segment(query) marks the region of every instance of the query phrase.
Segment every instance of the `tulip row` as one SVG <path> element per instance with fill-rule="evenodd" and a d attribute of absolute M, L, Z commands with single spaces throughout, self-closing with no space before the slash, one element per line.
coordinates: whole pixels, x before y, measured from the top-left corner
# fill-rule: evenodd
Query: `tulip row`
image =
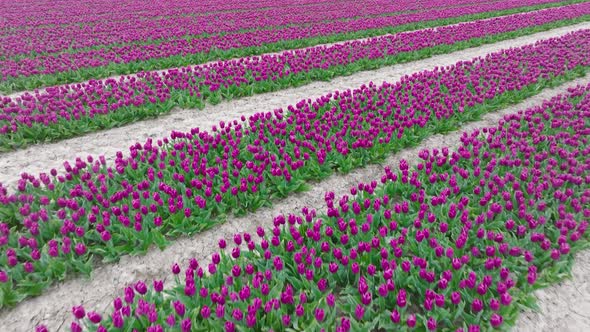
<path fill-rule="evenodd" d="M 21 58 L 46 54 L 77 51 L 84 49 L 113 45 L 150 44 L 175 39 L 191 39 L 210 35 L 241 31 L 262 30 L 325 23 L 336 21 L 352 21 L 379 16 L 388 16 L 460 7 L 471 7 L 488 1 L 462 0 L 458 1 L 438 0 L 430 2 L 427 9 L 415 2 L 405 1 L 395 2 L 380 0 L 343 1 L 331 2 L 292 0 L 281 2 L 280 6 L 267 2 L 257 2 L 241 10 L 220 11 L 215 8 L 220 2 L 214 3 L 213 7 L 201 4 L 198 8 L 188 6 L 184 3 L 175 4 L 174 12 L 165 12 L 170 3 L 156 4 L 146 11 L 146 7 L 132 8 L 117 8 L 103 16 L 90 12 L 82 16 L 74 15 L 68 10 L 69 17 L 73 18 L 73 22 L 39 26 L 31 21 L 31 12 L 27 13 L 27 23 L 16 19 L 12 30 L 5 30 L 0 35 L 0 51 L 8 58 Z M 529 1 L 518 6 L 543 5 L 554 5 L 554 1 Z M 10 20 L 21 14 L 22 4 L 17 11 L 4 15 Z M 76 1 L 77 5 L 87 6 L 88 3 Z M 63 7 L 63 3 L 58 3 L 55 7 Z M 142 11 L 141 16 L 136 15 L 138 10 Z M 149 15 L 158 12 L 156 17 Z M 103 19 L 97 24 L 96 19 Z M 228 1 L 232 5 L 239 5 Z"/>
<path fill-rule="evenodd" d="M 521 2 L 506 1 L 490 3 L 476 4 L 471 7 L 462 7 L 403 14 L 394 16 L 381 16 L 351 21 L 320 22 L 316 24 L 297 26 L 288 26 L 278 29 L 244 31 L 210 35 L 199 38 L 181 38 L 146 44 L 117 45 L 70 52 L 50 54 L 21 58 L 8 58 L 0 61 L 0 91 L 30 90 L 39 87 L 107 77 L 116 74 L 127 74 L 145 70 L 154 70 L 193 64 L 214 60 L 232 58 L 309 46 L 317 44 L 405 31 L 419 28 L 430 27 L 491 17 L 541 8 L 553 7 L 558 4 L 552 3 L 534 6 L 535 2 L 547 2 L 547 0 L 529 0 L 533 7 L 523 7 Z M 571 0 L 559 4 L 576 3 L 582 0 Z"/>
<path fill-rule="evenodd" d="M 156 72 L 139 73 L 137 77 L 124 77 L 118 80 L 111 79 L 48 89 L 35 95 L 27 94 L 13 99 L 6 97 L 0 101 L 0 152 L 23 147 L 33 143 L 62 139 L 98 130 L 122 125 L 167 112 L 174 107 L 203 107 L 205 102 L 217 103 L 224 98 L 228 99 L 300 85 L 315 80 L 323 80 L 360 71 L 413 60 L 540 31 L 590 19 L 590 3 L 542 11 L 467 23 L 435 29 L 422 30 L 328 46 L 320 46 L 297 51 L 287 51 L 274 55 L 223 61 L 160 73 Z"/>
<path fill-rule="evenodd" d="M 299 213 L 274 217 L 272 230 L 259 227 L 255 234 L 234 234 L 233 244 L 220 239 L 219 248 L 207 265 L 192 259 L 183 273 L 177 263 L 172 266 L 174 277 L 165 291 L 163 281 L 155 280 L 152 284 L 139 281 L 125 289 L 124 296 L 116 298 L 108 315 L 76 306 L 71 309 L 76 320 L 70 326 L 72 331 L 160 331 L 171 328 L 182 331 L 276 331 L 280 330 L 315 331 L 472 331 L 504 329 L 514 323 L 520 308 L 532 304 L 532 290 L 556 281 L 569 270 L 573 253 L 587 245 L 590 238 L 587 231 L 590 218 L 590 127 L 590 86 L 576 88 L 539 106 L 503 118 L 497 126 L 462 134 L 460 147 L 453 153 L 446 148 L 420 151 L 418 166 L 412 169 L 404 159 L 399 164 L 399 170 L 387 169 L 380 182 L 361 183 L 341 198 L 326 192 L 324 214 L 316 217 L 316 210 L 306 207 Z"/>
<path fill-rule="evenodd" d="M 324 178 L 335 171 L 346 172 L 363 165 L 381 160 L 390 153 L 415 144 L 431 134 L 457 129 L 463 122 L 475 120 L 483 114 L 520 101 L 537 93 L 545 87 L 555 85 L 584 74 L 590 65 L 590 30 L 581 30 L 562 37 L 542 41 L 520 48 L 505 50 L 451 66 L 414 74 L 394 84 L 386 83 L 379 87 L 371 83 L 353 91 L 335 92 L 314 100 L 303 100 L 285 111 L 281 109 L 219 124 L 209 132 L 194 129 L 186 133 L 172 132 L 170 138 L 133 145 L 128 158 L 118 153 L 113 167 L 107 167 L 104 158 L 77 159 L 74 165 L 64 162 L 65 174 L 60 174 L 55 170 L 35 176 L 24 174 L 18 184 L 18 193 L 10 194 L 0 185 L 0 281 L 2 306 L 11 305 L 30 295 L 40 294 L 45 288 L 74 271 L 90 273 L 93 259 L 116 260 L 122 255 L 144 253 L 151 245 L 166 246 L 167 238 L 201 231 L 223 221 L 224 216 L 250 211 L 303 188 L 307 180 Z"/>

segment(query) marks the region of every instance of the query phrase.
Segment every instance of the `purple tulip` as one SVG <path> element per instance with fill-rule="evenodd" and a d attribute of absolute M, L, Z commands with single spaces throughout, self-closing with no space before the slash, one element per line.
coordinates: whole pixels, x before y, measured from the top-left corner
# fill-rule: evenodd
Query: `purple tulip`
<path fill-rule="evenodd" d="M 119 312 L 114 312 L 112 316 L 112 318 L 113 326 L 116 328 L 122 328 L 124 325 L 124 320 L 122 316 Z"/>
<path fill-rule="evenodd" d="M 101 315 L 99 313 L 92 311 L 93 312 L 88 312 L 87 315 L 88 319 L 93 323 L 96 324 L 100 323 L 100 322 L 102 319 Z"/>
<path fill-rule="evenodd" d="M 315 319 L 319 322 L 322 322 L 324 319 L 325 314 L 323 309 L 319 308 L 316 308 L 314 312 Z"/>
<path fill-rule="evenodd" d="M 225 332 L 234 332 L 235 330 L 235 325 L 234 323 L 230 321 L 226 321 L 224 326 Z"/>
<path fill-rule="evenodd" d="M 496 313 L 491 314 L 490 323 L 493 326 L 491 327 L 498 328 L 503 322 L 503 317 L 500 315 Z"/>
<path fill-rule="evenodd" d="M 397 305 L 400 307 L 405 307 L 406 303 L 407 303 L 406 298 L 406 291 L 403 289 L 401 289 L 398 294 L 397 297 Z"/>
<path fill-rule="evenodd" d="M 209 307 L 205 305 L 201 308 L 201 316 L 205 319 L 209 318 L 211 314 L 211 311 Z"/>
<path fill-rule="evenodd" d="M 174 327 L 176 324 L 176 320 L 174 316 L 174 314 L 171 314 L 167 317 L 166 322 L 169 325 L 167 326 Z"/>
<path fill-rule="evenodd" d="M 80 332 L 82 331 L 82 327 L 77 323 L 76 322 L 72 322 L 70 326 L 70 331 L 73 332 Z"/>
<path fill-rule="evenodd" d="M 153 283 L 153 287 L 156 292 L 162 292 L 163 290 L 164 283 L 163 280 L 154 280 Z"/>
<path fill-rule="evenodd" d="M 177 275 L 178 274 L 180 273 L 180 268 L 178 264 L 176 263 L 172 266 L 172 270 L 173 274 Z"/>
<path fill-rule="evenodd" d="M 477 298 L 473 300 L 471 306 L 472 311 L 476 313 L 482 310 L 483 310 L 483 303 L 481 299 Z"/>
<path fill-rule="evenodd" d="M 437 323 L 435 319 L 433 317 L 429 317 L 427 321 L 427 326 L 428 330 L 433 331 L 437 329 Z"/>
<path fill-rule="evenodd" d="M 173 304 L 174 309 L 177 315 L 181 317 L 183 317 L 185 313 L 185 306 L 182 302 L 178 301 L 174 301 Z"/>
<path fill-rule="evenodd" d="M 83 307 L 84 306 L 75 306 L 72 308 L 72 312 L 76 319 L 81 319 L 85 317 L 86 313 Z"/>
<path fill-rule="evenodd" d="M 282 318 L 282 322 L 285 327 L 286 327 L 290 326 L 291 322 L 291 316 L 289 315 L 283 315 Z"/>
<path fill-rule="evenodd" d="M 191 331 L 192 323 L 190 318 L 186 318 L 181 321 L 181 331 L 183 332 L 187 332 Z"/>
<path fill-rule="evenodd" d="M 295 312 L 298 317 L 299 317 L 303 316 L 304 312 L 304 307 L 300 304 L 296 306 Z"/>
<path fill-rule="evenodd" d="M 356 306 L 354 314 L 355 314 L 355 318 L 360 321 L 361 320 L 363 319 L 365 313 L 365 309 L 363 305 L 360 304 Z"/>
<path fill-rule="evenodd" d="M 85 245 L 82 243 L 77 243 L 74 249 L 75 253 L 80 256 L 86 253 L 87 250 Z"/>
<path fill-rule="evenodd" d="M 147 287 L 145 283 L 141 281 L 138 281 L 134 286 L 134 288 L 139 294 L 144 295 L 147 293 Z"/>

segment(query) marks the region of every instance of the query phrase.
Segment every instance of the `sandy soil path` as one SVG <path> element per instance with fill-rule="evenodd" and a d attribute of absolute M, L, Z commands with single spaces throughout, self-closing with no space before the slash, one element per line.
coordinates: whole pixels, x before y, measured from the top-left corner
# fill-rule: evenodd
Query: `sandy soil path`
<path fill-rule="evenodd" d="M 575 255 L 575 262 L 572 271 L 572 278 L 565 280 L 559 284 L 535 292 L 540 310 L 538 312 L 528 311 L 522 313 L 514 330 L 524 332 L 547 332 L 560 331 L 577 332 L 590 331 L 590 250 L 586 250 Z"/>

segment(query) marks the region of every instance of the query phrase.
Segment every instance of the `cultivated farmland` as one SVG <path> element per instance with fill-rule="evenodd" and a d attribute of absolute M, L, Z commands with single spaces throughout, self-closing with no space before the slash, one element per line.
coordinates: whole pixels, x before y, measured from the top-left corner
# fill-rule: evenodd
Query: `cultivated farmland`
<path fill-rule="evenodd" d="M 0 17 L 0 331 L 585 331 L 590 329 L 590 234 L 590 81 L 590 2 L 545 0 L 325 1 L 199 1 L 149 2 L 134 0 L 2 1 Z"/>

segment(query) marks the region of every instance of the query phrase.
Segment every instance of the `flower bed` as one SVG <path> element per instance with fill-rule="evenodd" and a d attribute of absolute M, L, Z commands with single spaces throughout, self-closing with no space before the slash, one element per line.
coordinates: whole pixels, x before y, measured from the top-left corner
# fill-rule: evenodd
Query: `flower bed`
<path fill-rule="evenodd" d="M 23 173 L 17 194 L 9 194 L 0 185 L 0 226 L 2 306 L 11 305 L 28 296 L 40 294 L 46 287 L 74 272 L 91 272 L 93 259 L 115 260 L 124 254 L 144 253 L 153 243 L 164 248 L 168 238 L 198 232 L 222 221 L 225 215 L 243 213 L 271 203 L 272 199 L 303 189 L 307 180 L 322 179 L 335 171 L 346 172 L 363 165 L 381 160 L 390 153 L 413 145 L 432 134 L 456 129 L 463 123 L 536 94 L 544 88 L 584 74 L 590 62 L 590 30 L 582 31 L 515 49 L 506 50 L 452 66 L 414 74 L 392 84 L 366 85 L 355 91 L 336 92 L 315 100 L 304 100 L 288 109 L 288 113 L 278 110 L 220 124 L 209 133 L 195 129 L 188 133 L 173 132 L 169 138 L 132 145 L 129 158 L 118 152 L 114 167 L 106 167 L 104 158 L 79 160 L 73 165 L 64 163 L 65 175 L 53 170 L 37 177 Z"/>
<path fill-rule="evenodd" d="M 463 134 L 458 151 L 423 150 L 419 155 L 420 163 L 412 169 L 404 159 L 397 170 L 387 169 L 380 182 L 362 183 L 350 190 L 351 195 L 340 197 L 325 193 L 326 215 L 317 216 L 316 210 L 305 207 L 300 214 L 275 216 L 272 230 L 258 229 L 256 234 L 235 234 L 232 243 L 219 240 L 220 252 L 214 253 L 210 263 L 201 265 L 194 258 L 183 272 L 177 264 L 172 265 L 173 279 L 165 285 L 160 279 L 148 284 L 141 280 L 126 288 L 123 297 L 116 298 L 109 313 L 86 312 L 82 305 L 71 308 L 76 320 L 71 325 L 71 330 L 133 330 L 162 331 L 165 327 L 186 331 L 300 330 L 345 331 L 413 330 L 472 331 L 504 329 L 514 323 L 521 306 L 531 306 L 533 290 L 556 281 L 570 269 L 572 253 L 588 244 L 587 228 L 590 217 L 590 144 L 590 86 L 572 88 L 568 93 L 522 112 L 504 117 L 497 126 Z"/>
<path fill-rule="evenodd" d="M 232 98 L 294 86 L 315 80 L 322 80 L 363 70 L 409 61 L 447 52 L 545 30 L 588 19 L 590 12 L 590 3 L 468 23 L 443 28 L 422 30 L 360 41 L 348 42 L 328 47 L 315 47 L 298 51 L 288 51 L 275 55 L 224 61 L 160 73 L 154 72 L 140 73 L 137 77 L 106 80 L 51 88 L 39 93 L 24 95 L 15 99 L 3 98 L 0 103 L 0 151 L 22 147 L 29 144 L 66 138 L 106 128 L 110 128 L 167 112 L 175 106 L 188 107 L 203 107 L 205 101 L 216 103 L 225 98 Z"/>
<path fill-rule="evenodd" d="M 440 0 L 432 1 L 426 9 L 414 2 L 408 1 L 393 2 L 384 0 L 342 1 L 320 1 L 298 0 L 284 1 L 279 4 L 268 1 L 259 1 L 245 5 L 237 1 L 229 1 L 222 3 L 215 1 L 202 1 L 196 8 L 194 0 L 148 4 L 138 1 L 131 1 L 120 5 L 106 0 L 110 10 L 104 13 L 96 13 L 102 4 L 96 2 L 78 1 L 45 4 L 55 11 L 51 17 L 44 15 L 47 9 L 41 10 L 37 1 L 27 12 L 23 11 L 25 4 L 20 3 L 13 12 L 9 9 L 5 15 L 8 19 L 4 26 L 12 28 L 2 31 L 0 49 L 5 56 L 11 58 L 33 58 L 40 55 L 66 52 L 70 53 L 92 48 L 141 44 L 146 45 L 181 39 L 191 39 L 220 34 L 260 30 L 267 30 L 292 26 L 316 25 L 336 21 L 354 21 L 373 17 L 432 11 L 456 7 L 466 7 L 488 5 L 486 1 L 461 0 L 457 1 Z M 554 5 L 555 1 L 530 1 L 518 6 L 545 5 Z"/>
<path fill-rule="evenodd" d="M 580 2 L 582 0 L 569 0 L 561 3 L 551 0 L 499 1 L 468 4 L 467 6 L 433 8 L 391 16 L 381 16 L 357 19 L 350 21 L 339 20 L 331 22 L 319 21 L 312 24 L 288 25 L 281 28 L 250 30 L 199 36 L 187 36 L 144 43 L 135 43 L 124 45 L 113 45 L 48 54 L 18 55 L 0 61 L 0 91 L 8 91 L 31 90 L 38 87 L 77 82 L 82 80 L 102 78 L 117 74 L 135 73 L 141 70 L 153 70 L 188 65 L 226 58 L 232 58 L 284 50 L 288 48 L 300 48 L 325 43 L 378 35 L 461 22 Z M 45 34 L 31 32 L 32 36 L 16 38 L 15 43 L 26 43 L 37 38 L 46 39 Z M 58 44 L 62 45 L 67 38 L 58 38 Z M 75 46 L 76 42 L 72 41 L 64 46 Z M 318 10 L 316 15 L 324 15 L 324 11 Z M 207 17 L 207 21 L 217 21 Z M 10 45 L 10 41 L 5 41 L 5 45 Z M 13 46 L 13 48 L 20 48 L 25 46 Z M 442 5 L 450 5 L 444 1 Z M 250 22 L 249 18 L 242 22 Z M 33 41 L 33 45 L 40 44 Z"/>

